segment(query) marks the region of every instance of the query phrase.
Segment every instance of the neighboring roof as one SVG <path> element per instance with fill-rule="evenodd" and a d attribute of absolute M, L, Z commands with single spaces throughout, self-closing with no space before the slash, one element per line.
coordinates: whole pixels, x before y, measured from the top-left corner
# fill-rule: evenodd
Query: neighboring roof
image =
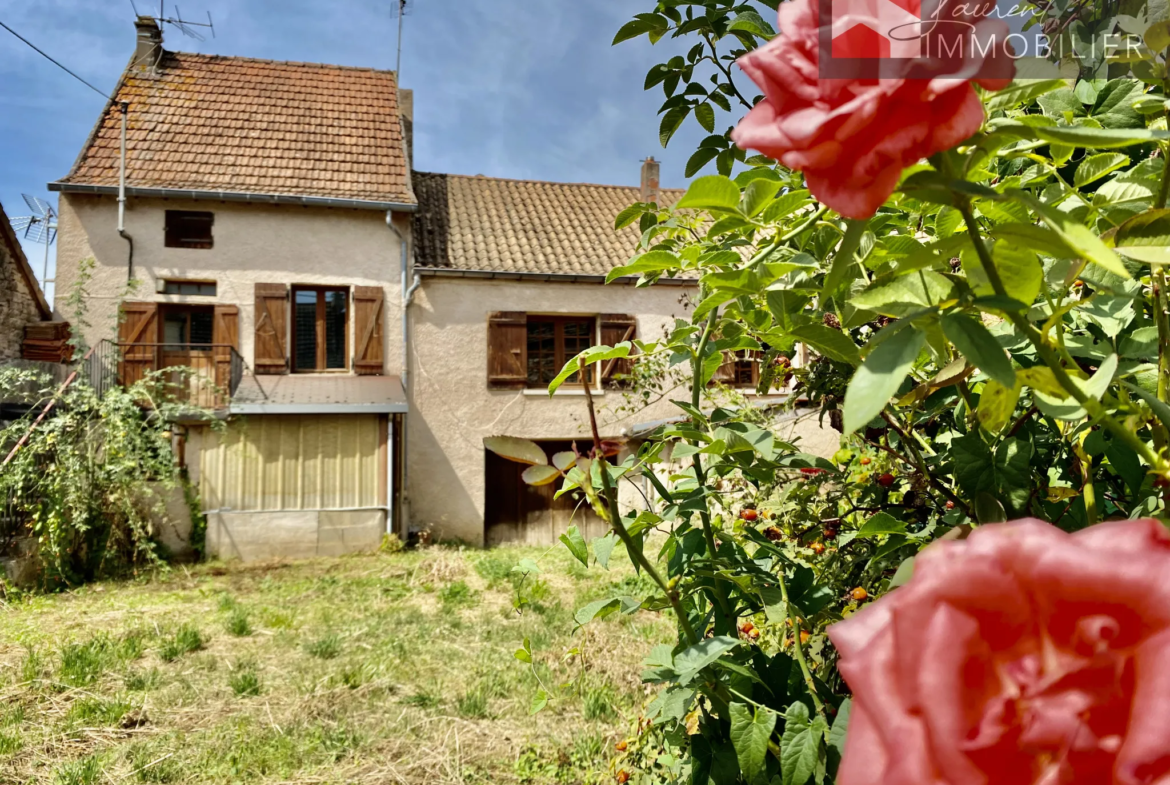
<path fill-rule="evenodd" d="M 640 235 L 636 224 L 616 233 L 613 228 L 617 214 L 642 198 L 638 187 L 561 183 L 413 172 L 413 182 L 420 206 L 414 217 L 414 242 L 418 267 L 530 274 L 604 276 L 615 266 L 625 263 L 636 251 Z M 684 191 L 663 189 L 659 195 L 659 203 L 670 204 L 680 199 Z"/>
<path fill-rule="evenodd" d="M 12 227 L 9 219 L 0 203 L 0 253 L 12 260 L 28 285 L 31 294 L 44 320 L 51 320 L 52 312 Z"/>
<path fill-rule="evenodd" d="M 59 190 L 118 186 L 119 176 L 120 123 L 119 102 L 128 101 L 127 182 L 131 188 L 320 197 L 402 205 L 414 205 L 402 134 L 395 72 L 371 69 L 164 51 L 158 71 L 135 65 L 125 71 L 114 95 L 69 174 L 53 187 Z"/>
<path fill-rule="evenodd" d="M 396 376 L 291 375 L 245 376 L 233 396 L 230 406 L 230 414 L 313 414 L 398 413 L 407 411 L 407 403 L 400 378 Z"/>

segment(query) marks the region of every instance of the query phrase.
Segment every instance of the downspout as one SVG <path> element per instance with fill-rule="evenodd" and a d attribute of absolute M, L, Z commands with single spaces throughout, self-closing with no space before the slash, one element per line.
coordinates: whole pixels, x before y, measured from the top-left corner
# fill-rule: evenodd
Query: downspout
<path fill-rule="evenodd" d="M 128 263 L 127 284 L 134 280 L 134 268 L 133 261 L 134 251 L 133 238 L 125 231 L 124 222 L 126 195 L 126 163 L 128 102 L 123 101 L 119 103 L 121 118 L 120 151 L 120 167 L 118 201 L 118 234 L 128 242 Z"/>
<path fill-rule="evenodd" d="M 394 211 L 386 211 L 386 224 L 395 234 L 399 241 L 401 253 L 400 267 L 401 271 L 401 290 L 402 294 L 401 307 L 402 355 L 401 380 L 404 394 L 409 405 L 411 398 L 409 382 L 409 330 L 408 309 L 415 293 L 421 285 L 421 277 L 416 273 L 408 286 L 411 274 L 408 242 L 404 234 L 393 223 Z M 409 462 L 407 452 L 407 421 L 408 413 L 401 418 L 399 439 L 401 444 L 402 465 L 401 470 L 403 488 L 400 495 L 404 509 L 407 496 Z M 408 535 L 406 515 L 400 510 L 403 531 L 399 533 L 405 543 Z"/>

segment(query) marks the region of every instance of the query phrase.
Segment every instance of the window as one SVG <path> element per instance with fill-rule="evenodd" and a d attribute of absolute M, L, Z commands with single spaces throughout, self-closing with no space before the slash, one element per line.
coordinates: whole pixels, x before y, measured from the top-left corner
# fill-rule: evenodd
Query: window
<path fill-rule="evenodd" d="M 162 294 L 175 295 L 190 295 L 214 297 L 217 293 L 216 281 L 164 280 Z"/>
<path fill-rule="evenodd" d="M 294 287 L 292 294 L 293 308 L 293 371 L 298 372 L 312 372 L 346 370 L 348 366 L 348 331 L 349 291 L 343 288 Z"/>
<path fill-rule="evenodd" d="M 168 307 L 163 310 L 163 332 L 162 343 L 172 349 L 185 346 L 193 347 L 202 346 L 209 346 L 213 343 L 214 311 L 212 307 L 192 308 L 178 308 Z"/>
<path fill-rule="evenodd" d="M 200 249 L 209 249 L 213 247 L 212 226 L 214 222 L 214 214 L 210 212 L 167 210 L 165 216 L 165 246 L 175 248 Z"/>
<path fill-rule="evenodd" d="M 760 353 L 750 350 L 742 350 L 734 352 L 734 360 L 732 373 L 731 386 L 738 387 L 756 387 L 759 382 L 759 361 Z"/>
<path fill-rule="evenodd" d="M 533 388 L 546 387 L 560 371 L 566 362 L 594 344 L 595 320 L 591 318 L 575 317 L 550 317 L 527 315 L 527 386 Z M 579 375 L 575 374 L 567 380 L 566 384 L 580 384 Z M 593 384 L 593 366 L 587 372 L 587 382 Z"/>

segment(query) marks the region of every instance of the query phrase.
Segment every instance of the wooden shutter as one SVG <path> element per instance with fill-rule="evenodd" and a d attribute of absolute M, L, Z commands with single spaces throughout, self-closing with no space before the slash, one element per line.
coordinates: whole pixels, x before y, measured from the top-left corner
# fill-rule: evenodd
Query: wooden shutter
<path fill-rule="evenodd" d="M 601 314 L 599 318 L 601 344 L 612 347 L 622 342 L 636 339 L 637 321 L 635 316 L 626 314 Z M 621 359 L 615 358 L 604 363 L 601 372 L 601 378 L 604 386 L 614 387 L 623 386 L 628 382 L 623 379 L 616 379 L 615 377 L 629 374 L 633 365 L 633 359 Z"/>
<path fill-rule="evenodd" d="M 157 304 L 142 302 L 123 302 L 120 309 L 120 318 L 118 332 L 118 340 L 121 356 L 118 373 L 120 382 L 128 386 L 140 381 L 159 367 L 158 336 L 159 327 Z"/>
<path fill-rule="evenodd" d="M 232 368 L 233 350 L 239 351 L 239 327 L 238 322 L 239 308 L 234 305 L 216 305 L 214 311 L 213 337 L 215 364 L 215 385 L 223 394 L 230 395 L 232 391 Z M 217 403 L 226 403 L 226 401 L 217 401 Z"/>
<path fill-rule="evenodd" d="M 370 287 L 354 286 L 355 347 L 354 368 L 357 375 L 381 375 L 384 370 L 383 327 L 384 317 L 384 290 L 380 287 Z"/>
<path fill-rule="evenodd" d="M 488 329 L 488 389 L 520 389 L 527 386 L 527 317 L 525 312 L 497 312 L 490 315 Z"/>
<path fill-rule="evenodd" d="M 254 370 L 256 374 L 282 374 L 288 371 L 288 286 L 284 284 L 255 283 Z"/>

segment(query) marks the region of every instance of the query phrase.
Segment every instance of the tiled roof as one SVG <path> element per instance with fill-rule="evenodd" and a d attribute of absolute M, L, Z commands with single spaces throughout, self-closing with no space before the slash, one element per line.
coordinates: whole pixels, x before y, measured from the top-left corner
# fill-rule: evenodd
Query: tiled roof
<path fill-rule="evenodd" d="M 560 183 L 413 172 L 413 184 L 420 203 L 414 218 L 414 239 L 417 265 L 423 267 L 504 272 L 604 275 L 615 266 L 626 262 L 635 253 L 640 235 L 636 225 L 614 232 L 614 219 L 620 211 L 641 199 L 639 187 Z M 669 205 L 680 198 L 684 191 L 662 189 L 658 202 Z"/>
<path fill-rule="evenodd" d="M 37 307 L 45 320 L 51 319 L 52 313 L 35 275 L 25 255 L 9 219 L 4 210 L 0 204 L 0 265 L 12 264 L 24 278 Z"/>
<path fill-rule="evenodd" d="M 395 73 L 391 71 L 164 51 L 157 72 L 140 66 L 128 68 L 119 84 L 114 103 L 108 108 L 64 183 L 106 186 L 117 186 L 119 174 L 120 118 L 117 102 L 128 101 L 128 184 L 133 187 L 341 198 L 377 202 L 414 203 L 403 144 Z"/>

